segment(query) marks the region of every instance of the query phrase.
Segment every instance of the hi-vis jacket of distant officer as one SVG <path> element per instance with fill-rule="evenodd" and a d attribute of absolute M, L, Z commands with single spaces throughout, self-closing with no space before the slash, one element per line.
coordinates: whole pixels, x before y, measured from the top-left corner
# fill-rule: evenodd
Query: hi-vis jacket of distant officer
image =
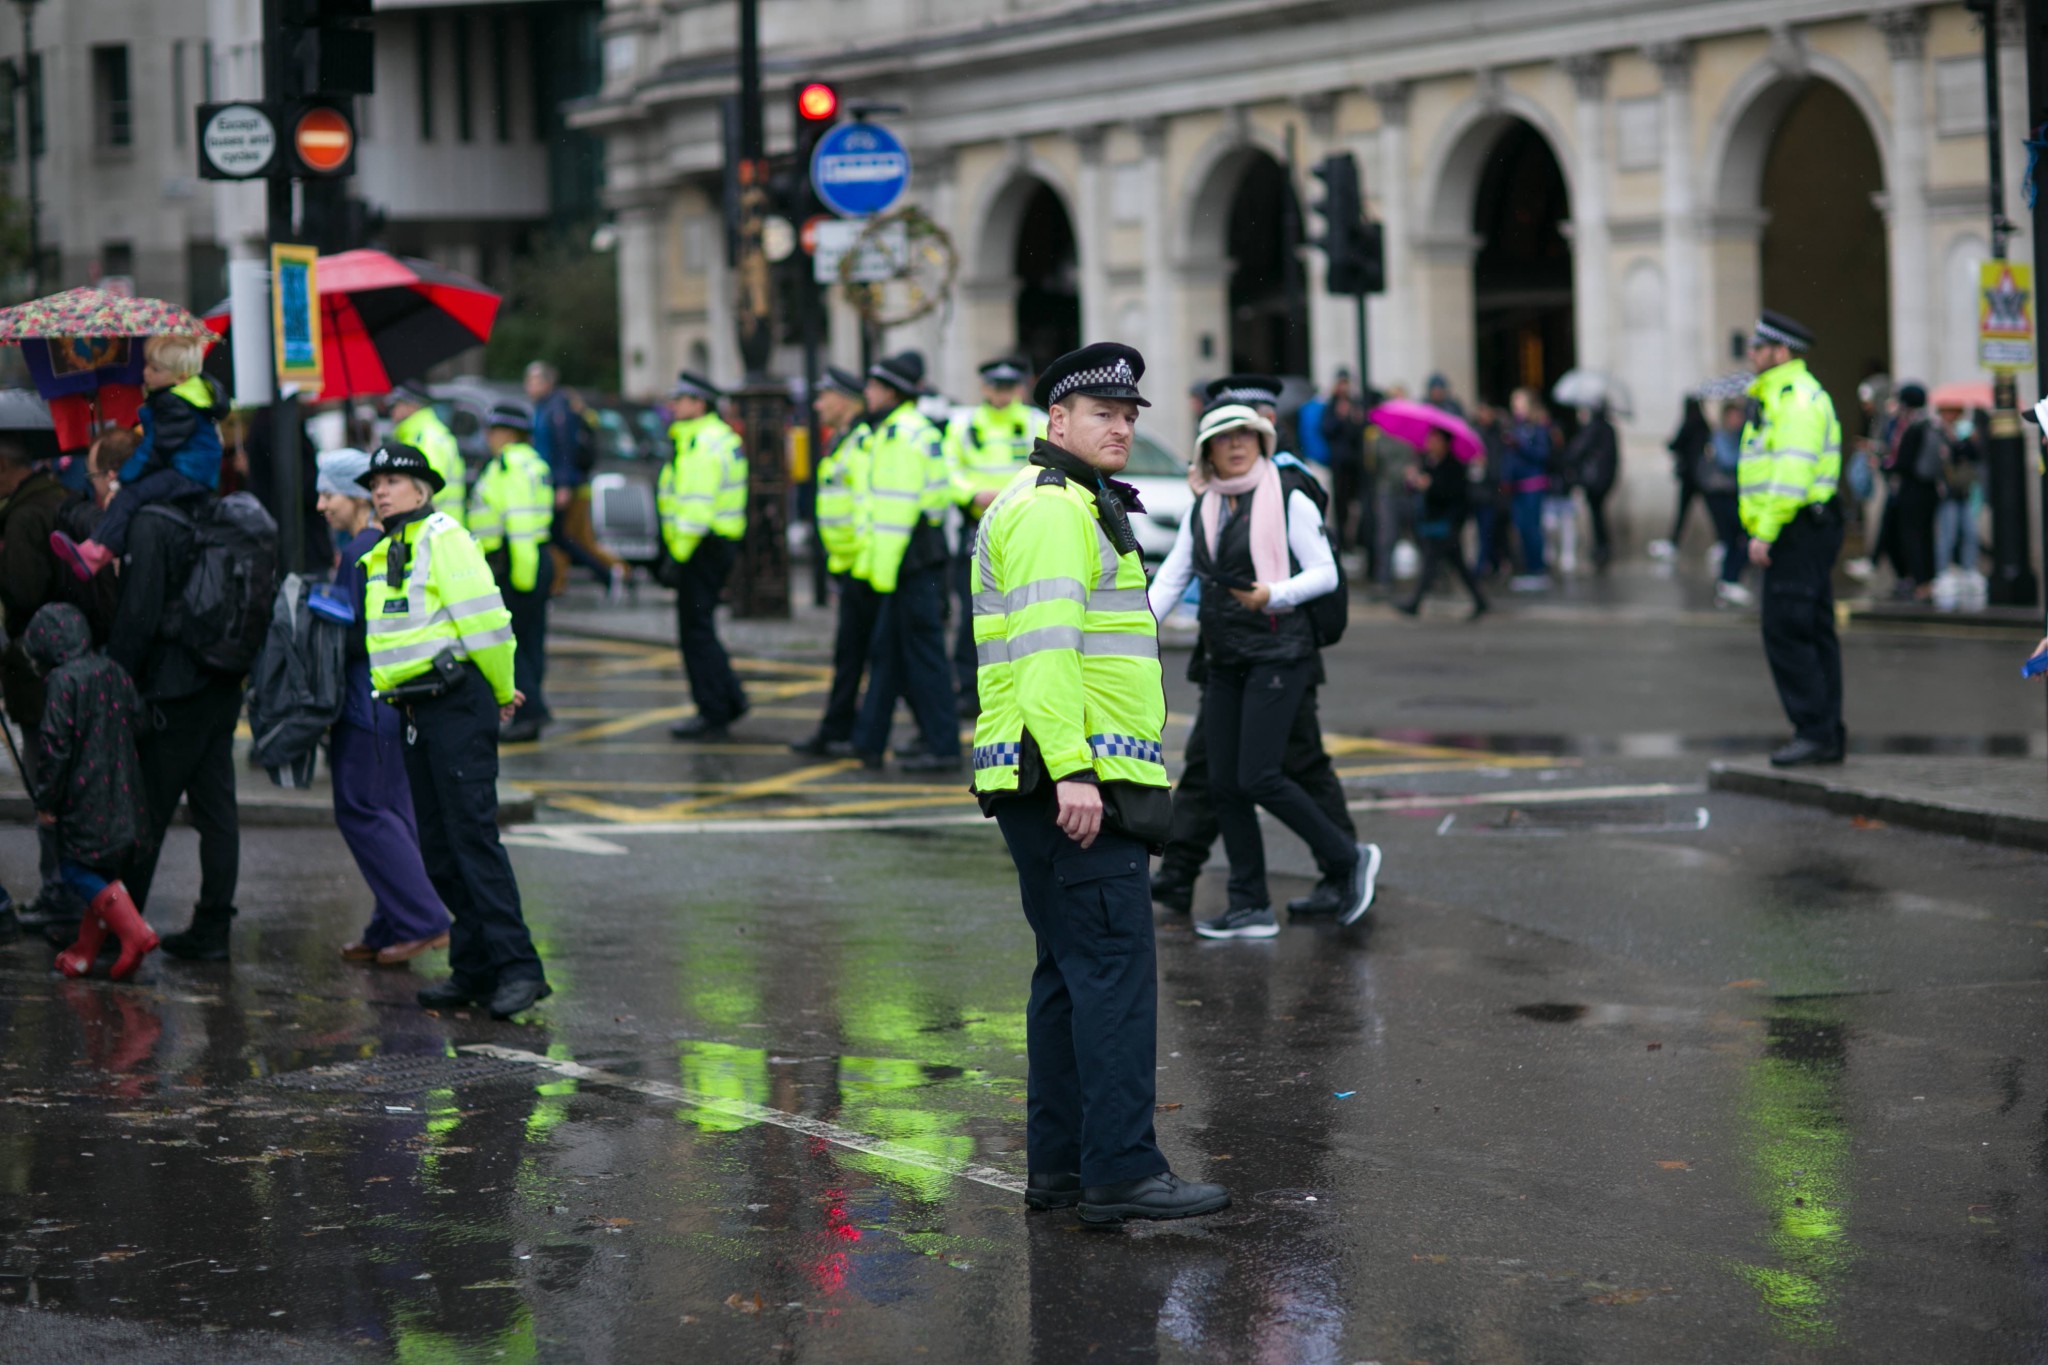
<path fill-rule="evenodd" d="M 990 502 L 1027 462 L 1036 442 L 1046 434 L 1046 415 L 1022 401 L 1021 387 L 1029 372 L 1029 362 L 1020 357 L 1002 357 L 979 367 L 984 401 L 949 424 L 944 448 L 949 476 L 964 523 L 954 560 L 954 585 L 958 615 L 954 653 L 956 685 L 963 709 L 971 714 L 978 710 L 972 624 L 971 560 L 975 530 Z"/>
<path fill-rule="evenodd" d="M 748 709 L 746 694 L 716 633 L 716 609 L 747 529 L 748 469 L 740 438 L 715 411 L 721 393 L 700 375 L 682 372 L 672 393 L 674 455 L 658 479 L 657 505 L 666 557 L 662 579 L 676 589 L 679 647 L 697 714 L 671 726 L 671 737 L 681 740 L 719 739 Z"/>
<path fill-rule="evenodd" d="M 1780 766 L 1840 762 L 1847 742 L 1842 719 L 1841 655 L 1835 627 L 1832 572 L 1845 535 L 1836 499 L 1840 476 L 1841 427 L 1830 398 L 1797 354 L 1811 347 L 1812 335 L 1784 314 L 1766 311 L 1754 330 L 1749 353 L 1759 372 L 1750 389 L 1752 415 L 1743 435 L 1739 469 L 1739 514 L 1751 540 L 1751 560 L 1765 567 L 1761 618 L 1764 646 L 1781 702 L 1796 732 L 1792 741 L 1773 753 L 1772 762 Z"/>
<path fill-rule="evenodd" d="M 823 425 L 839 432 L 835 445 L 817 469 L 815 519 L 821 549 L 835 584 L 837 601 L 832 680 L 825 711 L 815 732 L 789 746 L 794 752 L 814 757 L 852 757 L 862 674 L 867 668 L 881 600 L 862 574 L 870 540 L 871 507 L 868 492 L 869 445 L 873 432 L 864 410 L 864 383 L 859 375 L 836 366 L 826 366 L 812 403 Z"/>
<path fill-rule="evenodd" d="M 433 500 L 433 506 L 461 524 L 466 524 L 466 467 L 456 438 L 433 406 L 433 399 L 424 387 L 414 382 L 398 386 L 393 392 L 394 412 L 404 409 L 391 433 L 391 442 L 420 449 L 444 484 Z"/>
<path fill-rule="evenodd" d="M 902 771 L 953 771 L 960 766 L 957 704 L 946 666 L 944 636 L 944 573 L 948 555 L 942 523 L 954 496 L 944 457 L 942 433 L 918 410 L 916 399 L 924 390 L 924 361 L 918 352 L 905 352 L 878 362 L 868 371 L 866 389 L 872 434 L 867 443 L 867 537 L 857 569 L 882 599 L 871 654 L 870 683 L 852 741 L 867 767 L 882 767 L 897 699 L 907 699 L 924 741 L 925 753 L 898 759 Z"/>
<path fill-rule="evenodd" d="M 974 736 L 974 791 L 1003 829 L 1038 952 L 1028 1011 L 1027 1207 L 1078 1207 L 1086 1222 L 1195 1216 L 1228 1206 L 1227 1191 L 1173 1177 L 1154 1136 L 1157 975 L 1149 890 L 1149 850 L 1166 838 L 1172 811 L 1162 747 L 1165 707 L 1154 615 L 1148 607 L 1144 566 L 1128 518 L 1143 511 L 1134 491 L 1108 477 L 1123 468 L 1134 432 L 1144 360 L 1130 347 L 1105 342 L 1062 357 L 1040 376 L 1036 397 L 1050 413 L 1049 436 L 988 509 L 977 536 L 974 609 L 982 709 Z"/>
<path fill-rule="evenodd" d="M 364 579 L 363 615 L 372 685 L 381 700 L 401 706 L 405 725 L 405 761 L 427 874 L 451 915 L 450 979 L 420 992 L 420 1004 L 434 1009 L 487 1002 L 494 1014 L 509 1018 L 550 993 L 523 916 L 518 887 L 497 830 L 498 733 L 502 710 L 520 699 L 514 683 L 516 645 L 510 617 L 485 557 L 469 534 L 426 500 L 442 485 L 422 451 L 390 443 L 377 450 L 360 482 L 371 491 L 385 534 L 359 561 Z"/>
<path fill-rule="evenodd" d="M 468 528 L 500 584 L 518 643 L 514 684 L 526 699 L 501 738 L 510 743 L 534 740 L 550 716 L 544 697 L 547 611 L 554 580 L 554 559 L 544 551 L 554 517 L 551 469 L 525 439 L 531 430 L 531 411 L 523 402 L 504 402 L 491 409 L 487 438 L 493 453 L 480 472 L 472 490 Z"/>

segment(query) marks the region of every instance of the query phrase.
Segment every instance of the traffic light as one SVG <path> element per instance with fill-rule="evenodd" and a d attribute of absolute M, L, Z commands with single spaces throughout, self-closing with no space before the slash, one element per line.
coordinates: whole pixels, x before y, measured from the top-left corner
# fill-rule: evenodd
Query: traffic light
<path fill-rule="evenodd" d="M 290 78 L 297 87 L 289 94 L 339 96 L 374 93 L 374 41 L 371 32 L 354 24 L 372 17 L 373 0 L 285 0 L 284 27 L 298 30 L 291 43 Z"/>
<path fill-rule="evenodd" d="M 809 168 L 816 144 L 838 120 L 840 100 L 835 87 L 821 80 L 800 80 L 791 87 L 792 122 L 794 138 L 792 151 L 786 159 L 777 156 L 770 182 L 771 196 L 781 213 L 796 226 L 826 211 L 812 191 Z"/>
<path fill-rule="evenodd" d="M 1327 288 L 1332 294 L 1361 295 L 1384 291 L 1383 233 L 1379 224 L 1365 222 L 1362 188 L 1356 160 L 1349 152 L 1327 156 L 1313 168 L 1313 175 L 1325 185 L 1324 199 L 1313 208 L 1323 218 L 1324 234 L 1310 243 L 1324 251 L 1327 259 Z"/>

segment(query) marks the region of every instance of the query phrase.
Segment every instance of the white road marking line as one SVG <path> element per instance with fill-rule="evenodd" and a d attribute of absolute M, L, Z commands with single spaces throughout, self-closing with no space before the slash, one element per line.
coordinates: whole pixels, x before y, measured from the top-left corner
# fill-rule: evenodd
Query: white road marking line
<path fill-rule="evenodd" d="M 686 820 L 638 823 L 525 824 L 512 827 L 507 834 L 516 837 L 532 834 L 615 837 L 631 834 L 766 833 L 797 833 L 929 828 L 935 826 L 987 826 L 993 829 L 995 824 L 977 812 L 971 814 L 873 817 L 704 820 Z"/>
<path fill-rule="evenodd" d="M 521 1050 L 486 1044 L 462 1045 L 461 1052 L 528 1064 L 564 1077 L 625 1090 L 751 1122 L 769 1124 L 884 1159 L 980 1183 L 1013 1194 L 1023 1194 L 1027 1182 L 989 1166 L 951 1160 L 904 1145 L 825 1122 L 743 1101 L 710 1095 L 670 1083 L 625 1076 Z"/>
<path fill-rule="evenodd" d="M 1356 811 L 1431 810 L 1470 806 L 1564 804 L 1577 802 L 1703 794 L 1707 789 L 1702 783 L 1686 783 L 1584 788 L 1549 788 L 1518 791 L 1390 798 L 1371 798 L 1348 802 L 1347 809 Z"/>

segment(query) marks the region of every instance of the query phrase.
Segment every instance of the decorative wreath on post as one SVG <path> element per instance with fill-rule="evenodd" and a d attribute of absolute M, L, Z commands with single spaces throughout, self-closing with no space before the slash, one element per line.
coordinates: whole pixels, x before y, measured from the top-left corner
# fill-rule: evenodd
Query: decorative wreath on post
<path fill-rule="evenodd" d="M 960 265 L 950 234 L 914 204 L 871 219 L 855 245 L 839 262 L 839 276 L 849 302 L 872 327 L 886 329 L 913 322 L 949 303 Z M 856 278 L 860 266 L 887 252 L 895 267 L 887 279 L 867 281 Z"/>

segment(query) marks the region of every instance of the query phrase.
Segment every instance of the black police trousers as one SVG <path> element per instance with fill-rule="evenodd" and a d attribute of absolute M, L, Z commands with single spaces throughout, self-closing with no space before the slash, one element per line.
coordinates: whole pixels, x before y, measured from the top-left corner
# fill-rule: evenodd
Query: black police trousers
<path fill-rule="evenodd" d="M 1836 632 L 1832 572 L 1844 540 L 1844 525 L 1832 508 L 1807 507 L 1783 528 L 1771 549 L 1771 563 L 1764 573 L 1761 621 L 1764 648 L 1782 706 L 1798 737 L 1825 745 L 1840 745 L 1845 735 L 1842 719 L 1843 692 L 1840 647 Z"/>
<path fill-rule="evenodd" d="M 974 711 L 978 712 L 978 660 L 973 631 L 973 597 L 975 578 L 975 558 L 971 548 L 973 541 L 971 533 L 967 539 L 969 550 L 953 557 L 951 576 L 957 616 L 955 623 L 953 656 L 956 690 L 963 699 L 971 699 Z M 969 526 L 970 533 L 977 528 Z"/>
<path fill-rule="evenodd" d="M 1156 880 L 1163 885 L 1189 885 L 1195 881 L 1220 833 L 1210 789 L 1207 741 L 1199 710 L 1188 738 L 1183 771 L 1174 790 L 1170 834 Z M 1316 688 L 1310 687 L 1303 697 L 1286 738 L 1281 771 L 1306 792 L 1317 808 L 1353 842 L 1357 831 L 1348 809 L 1343 787 L 1324 748 L 1318 718 Z M 1323 877 L 1332 877 L 1342 869 L 1319 865 Z"/>
<path fill-rule="evenodd" d="M 149 825 L 146 838 L 123 880 L 137 908 L 146 909 L 163 841 L 183 796 L 199 837 L 200 889 L 197 907 L 233 915 L 239 868 L 239 816 L 236 796 L 233 739 L 243 700 L 242 680 L 216 675 L 197 692 L 181 698 L 144 703 L 145 728 L 137 749 Z"/>
<path fill-rule="evenodd" d="M 717 635 L 715 613 L 737 555 L 737 543 L 716 534 L 706 534 L 688 561 L 679 565 L 680 580 L 676 596 L 679 648 L 698 715 L 710 726 L 727 727 L 747 710 L 747 696 Z"/>
<path fill-rule="evenodd" d="M 901 574 L 895 593 L 882 594 L 870 656 L 869 685 L 852 743 L 865 755 L 880 755 L 887 749 L 897 700 L 907 700 L 929 753 L 940 758 L 958 757 L 960 748 L 957 702 L 947 674 L 944 635 L 945 566 L 942 562 Z"/>
<path fill-rule="evenodd" d="M 418 826 L 423 864 L 435 890 L 452 916 L 450 962 L 454 980 L 481 994 L 508 980 L 545 977 L 523 915 L 520 897 L 510 860 L 499 838 L 497 797 L 499 709 L 488 683 L 474 665 L 466 665 L 462 681 L 441 696 L 412 702 L 404 708 L 404 762 Z"/>
<path fill-rule="evenodd" d="M 869 583 L 848 573 L 837 575 L 838 599 L 831 686 L 819 733 L 828 742 L 850 742 L 857 722 L 861 680 L 868 665 L 881 599 Z"/>
<path fill-rule="evenodd" d="M 509 613 L 516 644 L 514 672 L 515 686 L 527 699 L 515 716 L 515 723 L 530 720 L 544 722 L 551 718 L 544 696 L 547 619 L 554 578 L 553 557 L 543 545 L 539 558 L 539 567 L 534 590 L 522 593 L 504 584 L 501 594 Z"/>
<path fill-rule="evenodd" d="M 1023 909 L 1036 938 L 1037 958 L 1027 1012 L 1027 1159 L 1031 1173 L 1078 1173 L 1085 1188 L 1137 1179 L 1169 1169 L 1155 1139 L 1157 976 L 1146 846 L 1108 828 L 1085 850 L 1058 828 L 1051 791 L 998 803 L 996 815 L 1018 873 Z"/>

